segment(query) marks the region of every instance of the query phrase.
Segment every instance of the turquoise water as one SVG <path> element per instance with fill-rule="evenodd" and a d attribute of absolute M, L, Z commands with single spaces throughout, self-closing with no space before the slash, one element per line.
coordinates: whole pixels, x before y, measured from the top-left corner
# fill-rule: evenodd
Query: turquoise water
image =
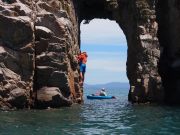
<path fill-rule="evenodd" d="M 80 105 L 74 105 L 70 107 L 58 109 L 46 110 L 17 111 L 5 112 L 0 112 L 0 135 L 121 135 L 119 134 L 126 135 L 180 135 L 180 108 L 176 107 L 159 106 L 151 105 L 142 105 L 134 106 L 128 103 L 127 98 L 128 90 L 115 89 L 107 92 L 111 95 L 116 95 L 117 99 L 103 100 L 88 100 L 85 98 L 84 104 Z M 96 92 L 93 90 L 85 90 L 85 95 L 90 94 Z"/>

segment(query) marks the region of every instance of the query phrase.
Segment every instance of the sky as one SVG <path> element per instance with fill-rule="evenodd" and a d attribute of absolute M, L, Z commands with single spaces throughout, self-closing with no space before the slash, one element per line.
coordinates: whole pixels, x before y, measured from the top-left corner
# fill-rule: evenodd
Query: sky
<path fill-rule="evenodd" d="M 115 21 L 111 21 L 107 19 L 93 19 L 95 20 L 91 20 L 89 24 L 85 24 L 81 23 L 81 51 L 86 51 L 88 54 L 88 59 L 86 69 L 85 79 L 85 83 L 90 84 L 102 84 L 110 82 L 128 82 L 128 80 L 126 75 L 126 71 L 127 49 L 127 44 L 125 36 L 123 32 Z"/>

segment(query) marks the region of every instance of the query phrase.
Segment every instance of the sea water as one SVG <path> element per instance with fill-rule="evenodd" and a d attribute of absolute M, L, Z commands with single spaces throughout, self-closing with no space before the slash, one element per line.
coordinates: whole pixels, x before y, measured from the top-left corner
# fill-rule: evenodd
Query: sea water
<path fill-rule="evenodd" d="M 96 92 L 92 89 L 84 89 L 84 104 L 80 105 L 76 104 L 71 107 L 66 107 L 58 109 L 42 110 L 34 110 L 4 111 L 0 112 L 0 135 L 180 135 L 180 108 L 178 107 L 163 106 L 153 105 L 133 105 L 128 102 L 127 97 L 128 93 L 128 89 L 108 89 L 107 91 L 109 95 L 116 96 L 116 99 L 100 100 L 90 100 L 86 99 L 86 95 L 91 94 Z"/>

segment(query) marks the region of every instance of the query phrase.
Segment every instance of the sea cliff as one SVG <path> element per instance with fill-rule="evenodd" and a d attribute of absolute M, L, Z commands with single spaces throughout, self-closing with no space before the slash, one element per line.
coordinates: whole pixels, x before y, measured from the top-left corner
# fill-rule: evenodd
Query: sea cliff
<path fill-rule="evenodd" d="M 144 103 L 148 102 L 180 104 L 180 74 L 180 51 L 179 38 L 180 34 L 179 23 L 180 19 L 179 14 L 180 14 L 179 7 L 180 3 L 176 0 L 111 0 L 47 0 L 0 0 L 0 108 L 4 109 L 19 108 L 41 108 L 54 107 L 69 106 L 75 103 L 83 103 L 83 89 L 79 84 L 79 69 L 78 62 L 76 58 L 80 51 L 80 23 L 84 20 L 88 22 L 95 18 L 101 18 L 115 20 L 119 25 L 123 31 L 126 37 L 128 46 L 127 73 L 130 85 L 129 96 L 129 100 L 133 103 Z"/>

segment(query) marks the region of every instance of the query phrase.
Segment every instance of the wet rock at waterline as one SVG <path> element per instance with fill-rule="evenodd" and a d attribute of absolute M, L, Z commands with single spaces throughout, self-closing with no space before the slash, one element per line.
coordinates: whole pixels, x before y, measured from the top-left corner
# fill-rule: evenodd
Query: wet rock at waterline
<path fill-rule="evenodd" d="M 61 92 L 59 88 L 57 87 L 45 87 L 41 88 L 41 89 L 37 91 L 37 99 L 36 104 L 38 108 L 46 108 L 50 107 L 55 108 L 53 107 L 69 106 L 73 103 L 72 102 L 71 100 L 64 97 Z"/>

